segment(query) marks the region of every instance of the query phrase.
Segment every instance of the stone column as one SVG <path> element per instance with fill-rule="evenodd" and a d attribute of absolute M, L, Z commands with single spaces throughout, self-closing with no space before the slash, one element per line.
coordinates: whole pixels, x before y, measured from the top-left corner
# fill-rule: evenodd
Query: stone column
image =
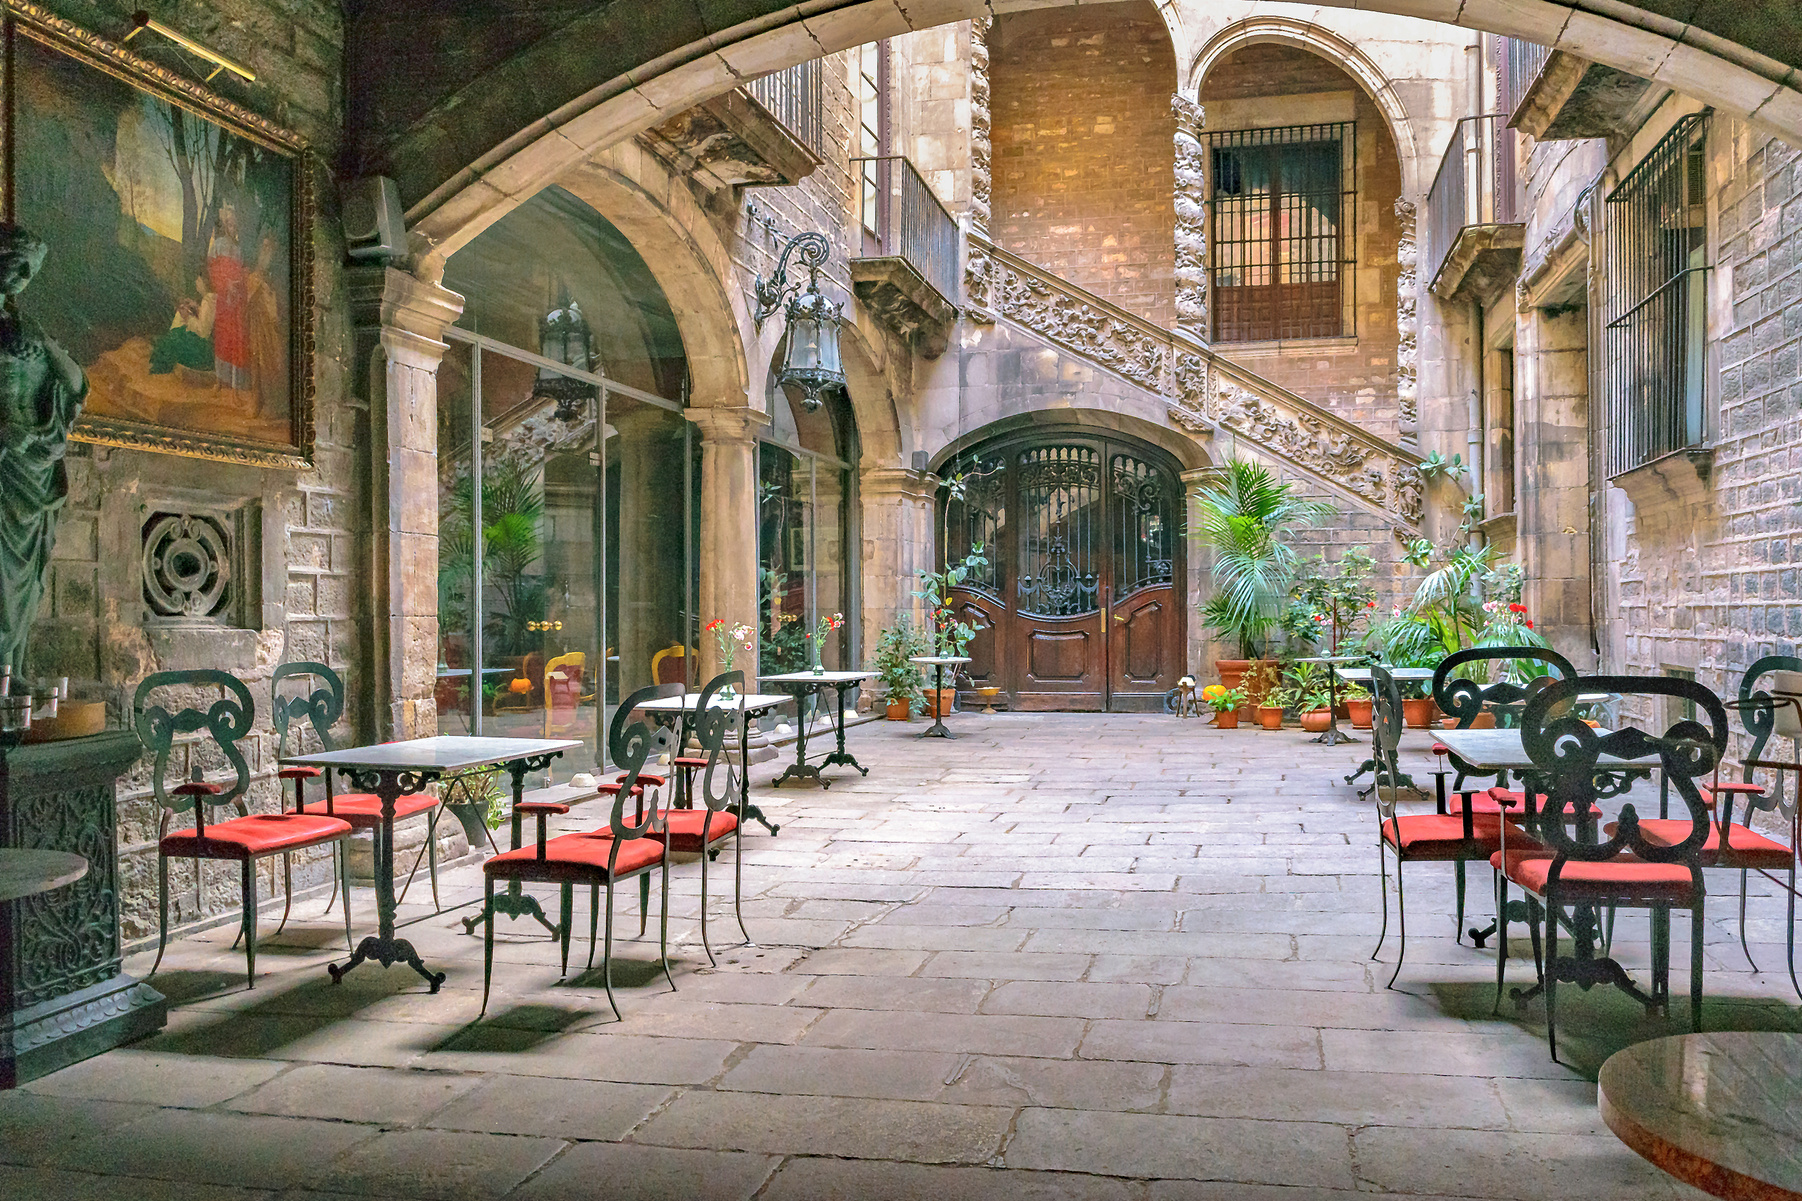
<path fill-rule="evenodd" d="M 1201 140 L 1206 118 L 1202 106 L 1179 93 L 1172 95 L 1172 109 L 1176 125 L 1174 162 L 1175 244 L 1174 273 L 1177 328 L 1205 342 L 1211 335 L 1208 312 L 1207 239 L 1205 211 L 1205 155 Z"/>
<path fill-rule="evenodd" d="M 987 238 L 991 217 L 992 168 L 990 53 L 987 38 L 993 22 L 991 15 L 972 18 L 970 25 L 970 141 L 972 180 L 969 215 L 971 230 Z"/>
<path fill-rule="evenodd" d="M 1186 579 L 1180 582 L 1186 603 L 1187 650 L 1185 672 L 1210 681 L 1214 678 L 1214 663 L 1220 656 L 1210 633 L 1202 627 L 1201 611 L 1212 592 L 1212 554 L 1200 532 L 1201 517 L 1197 494 L 1200 487 L 1216 478 L 1219 471 L 1213 467 L 1182 471 L 1180 478 L 1184 492 L 1186 539 Z"/>
<path fill-rule="evenodd" d="M 940 481 L 930 473 L 895 467 L 870 467 L 860 471 L 858 488 L 862 518 L 861 578 L 863 582 L 862 615 L 866 656 L 872 654 L 883 629 L 905 614 L 919 630 L 925 627 L 924 605 L 911 594 L 919 585 L 918 572 L 935 568 L 934 501 Z M 874 680 L 865 685 L 868 695 L 879 696 Z"/>
<path fill-rule="evenodd" d="M 389 266 L 349 271 L 360 363 L 369 354 L 369 505 L 371 605 L 366 659 L 373 677 L 360 688 L 379 739 L 401 739 L 436 734 L 435 688 L 438 653 L 437 588 L 438 504 L 436 370 L 447 348 L 443 334 L 462 312 L 462 296 Z"/>
<path fill-rule="evenodd" d="M 702 475 L 698 606 L 702 624 L 721 617 L 729 626 L 740 622 L 758 628 L 758 488 L 756 437 L 769 421 L 768 415 L 748 408 L 702 407 L 686 411 L 702 438 Z M 715 637 L 703 634 L 699 650 L 703 681 L 721 670 Z M 747 688 L 754 688 L 757 655 L 740 651 L 733 667 L 744 670 Z"/>
<path fill-rule="evenodd" d="M 1517 324 L 1517 349 L 1524 385 L 1515 403 L 1516 426 L 1523 447 L 1516 484 L 1517 548 L 1526 576 L 1525 603 L 1540 632 L 1581 671 L 1596 662 L 1591 639 L 1590 584 L 1587 310 L 1579 309 L 1555 317 L 1545 309 L 1531 309 Z"/>

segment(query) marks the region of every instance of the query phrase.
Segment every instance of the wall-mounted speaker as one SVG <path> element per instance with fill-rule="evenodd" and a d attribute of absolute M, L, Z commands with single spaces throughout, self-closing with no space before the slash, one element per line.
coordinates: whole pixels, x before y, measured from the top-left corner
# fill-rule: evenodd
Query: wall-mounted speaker
<path fill-rule="evenodd" d="M 342 184 L 340 193 L 342 220 L 349 255 L 354 259 L 380 259 L 397 257 L 405 253 L 405 220 L 396 183 L 391 178 L 378 176 L 347 180 Z"/>

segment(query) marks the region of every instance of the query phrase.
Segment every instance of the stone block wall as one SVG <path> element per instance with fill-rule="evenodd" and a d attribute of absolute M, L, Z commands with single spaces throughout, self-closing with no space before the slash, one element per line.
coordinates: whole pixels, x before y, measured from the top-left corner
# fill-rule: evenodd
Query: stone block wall
<path fill-rule="evenodd" d="M 1059 8 L 1001 15 L 989 35 L 992 89 L 993 191 L 992 235 L 1000 246 L 1166 329 L 1174 324 L 1174 121 L 1169 100 L 1177 85 L 1176 59 L 1164 23 L 1149 2 Z"/>
<path fill-rule="evenodd" d="M 313 230 L 316 351 L 314 465 L 305 470 L 251 468 L 176 456 L 71 443 L 68 455 L 72 494 L 62 520 L 32 670 L 94 686 L 110 700 L 109 725 L 128 725 L 131 696 L 141 678 L 155 671 L 215 666 L 245 679 L 257 708 L 256 726 L 244 745 L 253 774 L 251 808 L 271 812 L 281 803 L 274 774 L 275 739 L 268 715 L 270 670 L 284 659 L 313 659 L 329 663 L 343 675 L 350 696 L 341 737 L 373 733 L 373 705 L 361 630 L 370 617 L 367 565 L 367 403 L 352 393 L 353 367 L 333 164 L 342 130 L 342 16 L 333 0 L 167 0 L 147 6 L 154 17 L 254 69 L 256 83 L 223 74 L 212 85 L 222 96 L 306 135 L 312 147 L 317 216 Z M 140 568 L 143 523 L 150 513 L 169 510 L 212 514 L 231 530 L 234 606 L 216 622 L 157 620 L 146 606 Z M 150 792 L 149 761 L 141 761 L 119 788 L 119 841 L 123 936 L 128 943 L 155 936 L 157 807 Z M 199 920 L 238 907 L 238 875 L 231 865 L 206 864 L 197 897 L 191 863 L 172 868 L 172 922 Z M 70 0 L 53 4 L 55 13 L 109 39 L 123 38 L 137 4 Z M 193 63 L 147 34 L 133 41 L 134 52 L 191 74 Z M 327 861 L 316 856 L 297 864 L 296 883 L 301 888 L 327 879 Z M 279 862 L 263 867 L 262 896 L 279 892 Z M 222 779 L 224 764 L 201 750 L 202 766 Z M 171 776 L 189 767 L 185 750 L 172 763 Z"/>

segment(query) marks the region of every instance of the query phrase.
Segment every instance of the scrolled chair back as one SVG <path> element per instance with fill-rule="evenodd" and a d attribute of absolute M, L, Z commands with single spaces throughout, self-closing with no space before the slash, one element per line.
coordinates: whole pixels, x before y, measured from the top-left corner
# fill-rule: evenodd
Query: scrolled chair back
<path fill-rule="evenodd" d="M 153 755 L 152 784 L 157 803 L 169 814 L 198 809 L 200 795 L 181 789 L 171 792 L 164 781 L 178 736 L 204 731 L 211 735 L 235 775 L 230 786 L 204 798 L 215 807 L 235 802 L 240 811 L 246 810 L 242 800 L 250 784 L 250 770 L 238 743 L 250 732 L 254 719 L 254 704 L 247 686 L 232 674 L 211 668 L 152 673 L 139 683 L 133 698 L 133 725 L 142 745 Z M 162 705 L 149 703 L 151 694 L 162 688 L 204 689 L 217 687 L 226 693 L 205 708 L 189 707 L 172 712 Z M 202 771 L 197 761 L 193 764 L 191 781 L 199 783 Z"/>
<path fill-rule="evenodd" d="M 274 669 L 271 678 L 272 721 L 278 737 L 278 756 L 288 755 L 291 733 L 297 742 L 302 732 L 299 723 L 304 720 L 311 726 L 325 751 L 336 750 L 330 731 L 342 716 L 344 705 L 344 688 L 341 677 L 326 664 L 307 661 L 284 662 Z M 320 687 L 310 689 L 302 695 L 283 695 L 282 684 L 291 678 L 305 682 L 316 679 L 322 682 Z"/>
<path fill-rule="evenodd" d="M 1647 862 L 1689 865 L 1698 890 L 1702 887 L 1700 857 L 1711 819 L 1710 808 L 1701 796 L 1696 781 L 1713 772 L 1726 750 L 1728 727 L 1725 706 L 1711 690 L 1694 681 L 1667 677 L 1573 676 L 1543 689 L 1529 700 L 1521 723 L 1523 746 L 1534 762 L 1544 803 L 1538 822 L 1538 835 L 1557 855 L 1550 879 L 1556 880 L 1564 860 L 1602 862 L 1628 851 Z M 1643 835 L 1633 803 L 1623 803 L 1613 834 L 1606 842 L 1586 843 L 1573 838 L 1566 822 L 1583 816 L 1620 773 L 1598 763 L 1606 754 L 1626 761 L 1656 755 L 1668 781 L 1690 811 L 1691 829 L 1679 842 L 1652 842 Z M 1674 722 L 1661 736 L 1630 727 L 1602 734 L 1574 715 L 1574 698 L 1584 691 L 1672 698 L 1692 702 L 1709 724 L 1690 718 Z"/>
<path fill-rule="evenodd" d="M 702 778 L 702 797 L 708 809 L 717 813 L 736 801 L 740 790 L 737 764 L 725 750 L 726 735 L 736 710 L 712 703 L 719 692 L 726 687 L 743 688 L 743 672 L 734 670 L 717 675 L 703 687 L 693 720 L 693 728 L 700 750 L 706 755 L 708 762 Z M 721 783 L 716 791 L 716 777 Z M 724 764 L 724 773 L 717 772 Z"/>
<path fill-rule="evenodd" d="M 645 804 L 633 795 L 645 765 L 670 749 L 674 742 L 672 731 L 643 721 L 630 721 L 631 715 L 642 705 L 661 696 L 661 687 L 653 685 L 633 692 L 616 710 L 609 729 L 609 755 L 624 774 L 611 809 L 610 826 L 614 838 L 624 842 L 662 829 L 657 805 Z M 636 820 L 627 820 L 625 807 L 631 802 L 638 815 Z"/>
<path fill-rule="evenodd" d="M 1756 660 L 1742 677 L 1736 702 L 1731 706 L 1739 711 L 1744 728 L 1753 741 L 1742 766 L 1742 782 L 1753 783 L 1757 764 L 1766 761 L 1766 748 L 1773 737 L 1798 738 L 1797 731 L 1802 731 L 1802 668 L 1802 657 L 1775 655 Z M 1777 812 L 1794 822 L 1797 814 L 1798 792 L 1786 789 L 1788 771 L 1778 770 L 1771 787 L 1765 794 L 1746 797 L 1748 822 L 1753 809 Z"/>
<path fill-rule="evenodd" d="M 1549 647 L 1523 646 L 1478 647 L 1457 651 L 1443 659 L 1435 670 L 1432 686 L 1434 699 L 1443 713 L 1457 719 L 1457 729 L 1469 729 L 1483 711 L 1485 703 L 1510 704 L 1528 700 L 1542 685 L 1537 679 L 1523 686 L 1507 681 L 1499 681 L 1485 685 L 1455 674 L 1459 668 L 1474 662 L 1528 660 L 1543 662 L 1556 671 L 1561 680 L 1574 679 L 1577 673 L 1567 659 Z"/>
<path fill-rule="evenodd" d="M 1395 821 L 1397 794 L 1402 775 L 1399 765 L 1399 744 L 1405 723 L 1399 688 L 1391 673 L 1379 664 L 1371 667 L 1373 704 L 1372 713 L 1372 742 L 1375 765 L 1372 788 L 1380 822 Z"/>

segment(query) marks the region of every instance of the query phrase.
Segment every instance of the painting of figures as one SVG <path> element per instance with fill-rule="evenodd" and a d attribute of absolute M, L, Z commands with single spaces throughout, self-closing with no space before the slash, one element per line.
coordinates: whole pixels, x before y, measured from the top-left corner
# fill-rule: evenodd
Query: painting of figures
<path fill-rule="evenodd" d="M 14 219 L 48 243 L 51 251 L 32 290 L 32 315 L 78 362 L 90 380 L 85 419 L 105 431 L 160 431 L 144 445 L 234 458 L 229 448 L 305 454 L 304 388 L 297 388 L 297 309 L 295 228 L 297 153 L 167 90 L 141 87 L 116 67 L 106 70 L 52 42 L 17 37 L 12 66 Z"/>

